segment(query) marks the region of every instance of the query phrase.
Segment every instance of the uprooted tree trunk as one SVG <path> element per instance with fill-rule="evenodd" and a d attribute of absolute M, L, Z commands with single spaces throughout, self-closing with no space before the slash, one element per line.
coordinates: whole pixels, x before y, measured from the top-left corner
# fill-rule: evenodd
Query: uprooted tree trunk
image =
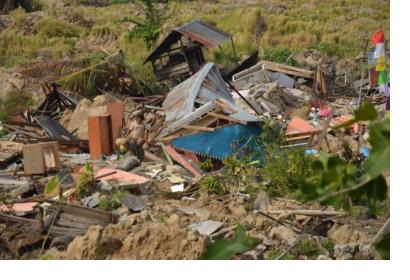
<path fill-rule="evenodd" d="M 0 1 L 0 14 L 6 14 L 13 10 L 18 8 L 21 7 L 27 12 L 31 12 L 33 9 L 30 0 L 2 0 L 4 1 Z"/>

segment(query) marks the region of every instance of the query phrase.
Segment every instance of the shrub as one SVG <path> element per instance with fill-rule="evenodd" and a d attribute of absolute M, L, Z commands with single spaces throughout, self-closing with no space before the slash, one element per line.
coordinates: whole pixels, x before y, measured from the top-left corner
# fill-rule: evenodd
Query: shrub
<path fill-rule="evenodd" d="M 264 164 L 262 168 L 262 173 L 263 181 L 266 182 L 266 191 L 272 196 L 295 194 L 298 194 L 299 178 L 307 176 L 312 173 L 311 164 L 311 159 L 304 155 L 304 149 L 288 150 L 281 147 L 286 142 L 281 135 L 281 126 L 271 119 L 265 119 L 262 132 L 258 140 L 258 144 L 265 155 L 264 160 Z"/>
<path fill-rule="evenodd" d="M 203 191 L 218 194 L 220 195 L 225 194 L 227 193 L 227 189 L 225 187 L 224 183 L 222 182 L 222 178 L 218 177 L 211 176 L 207 176 L 203 178 L 200 183 L 200 189 Z"/>

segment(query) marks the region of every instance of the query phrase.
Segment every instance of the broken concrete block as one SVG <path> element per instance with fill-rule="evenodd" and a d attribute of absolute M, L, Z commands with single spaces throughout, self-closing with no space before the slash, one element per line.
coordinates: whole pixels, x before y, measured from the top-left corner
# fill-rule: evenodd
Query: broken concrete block
<path fill-rule="evenodd" d="M 206 221 L 195 223 L 189 226 L 190 229 L 195 229 L 202 235 L 210 236 L 211 234 L 215 232 L 220 228 L 222 227 L 223 223 L 218 221 L 208 220 Z"/>

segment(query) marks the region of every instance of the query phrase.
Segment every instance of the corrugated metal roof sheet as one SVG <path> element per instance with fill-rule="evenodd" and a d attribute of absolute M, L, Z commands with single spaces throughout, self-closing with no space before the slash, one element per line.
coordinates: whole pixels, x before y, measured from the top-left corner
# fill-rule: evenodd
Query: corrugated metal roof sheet
<path fill-rule="evenodd" d="M 200 20 L 196 20 L 179 27 L 175 28 L 159 45 L 146 59 L 144 62 L 145 63 L 152 60 L 156 58 L 165 52 L 170 49 L 173 44 L 177 43 L 181 36 L 183 36 L 192 40 L 200 43 L 210 48 L 216 47 L 225 42 L 231 39 L 232 36 L 228 33 L 227 33 L 208 23 L 204 22 Z"/>
<path fill-rule="evenodd" d="M 172 89 L 167 96 L 163 103 L 163 108 L 166 113 L 166 121 L 171 122 L 179 119 L 194 111 L 194 103 L 198 96 L 201 96 L 204 100 L 209 101 L 215 100 L 218 98 L 223 98 L 232 101 L 234 101 L 224 82 L 216 66 L 212 63 L 207 63 L 194 75 Z"/>
<path fill-rule="evenodd" d="M 191 39 L 201 43 L 208 47 L 216 47 L 225 42 L 231 39 L 231 35 L 221 30 L 210 24 L 204 22 L 200 20 L 197 20 L 175 29 L 178 32 Z"/>
<path fill-rule="evenodd" d="M 37 122 L 45 131 L 49 137 L 67 140 L 76 140 L 76 138 L 59 123 L 54 119 L 50 117 L 43 115 L 41 115 L 34 118 Z"/>

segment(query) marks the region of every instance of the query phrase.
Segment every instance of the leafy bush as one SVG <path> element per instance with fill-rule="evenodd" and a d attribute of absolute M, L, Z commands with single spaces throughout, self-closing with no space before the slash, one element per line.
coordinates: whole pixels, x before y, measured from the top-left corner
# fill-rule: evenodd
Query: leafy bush
<path fill-rule="evenodd" d="M 262 167 L 262 173 L 263 181 L 266 182 L 266 190 L 271 196 L 288 195 L 298 191 L 299 183 L 299 178 L 308 176 L 312 173 L 312 169 L 310 168 L 311 158 L 304 155 L 304 151 L 302 149 L 290 150 L 281 148 L 285 141 L 281 134 L 281 126 L 272 119 L 265 119 L 262 132 L 258 140 L 258 145 L 260 146 L 260 150 L 264 151 L 264 163 Z"/>
<path fill-rule="evenodd" d="M 203 192 L 204 191 L 221 195 L 227 193 L 227 189 L 226 189 L 221 177 L 211 176 L 205 176 L 200 182 L 200 188 Z"/>

